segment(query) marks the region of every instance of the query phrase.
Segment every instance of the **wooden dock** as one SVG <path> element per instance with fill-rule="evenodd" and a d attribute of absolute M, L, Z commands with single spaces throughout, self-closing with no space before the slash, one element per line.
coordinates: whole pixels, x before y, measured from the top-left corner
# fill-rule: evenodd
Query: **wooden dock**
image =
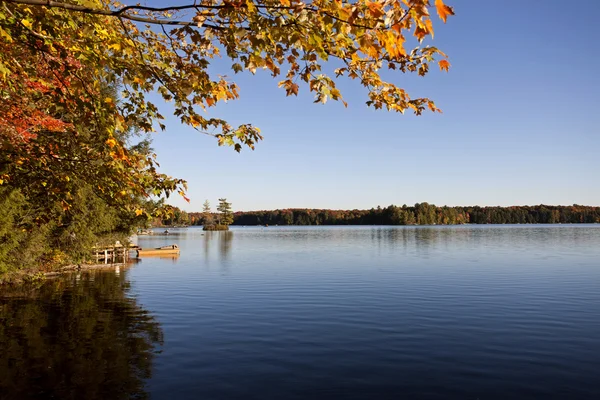
<path fill-rule="evenodd" d="M 129 258 L 129 250 L 135 250 L 139 247 L 135 245 L 125 246 L 119 243 L 113 245 L 108 247 L 97 247 L 93 248 L 92 256 L 97 262 L 104 261 L 105 264 L 111 263 L 122 262 L 126 262 Z"/>

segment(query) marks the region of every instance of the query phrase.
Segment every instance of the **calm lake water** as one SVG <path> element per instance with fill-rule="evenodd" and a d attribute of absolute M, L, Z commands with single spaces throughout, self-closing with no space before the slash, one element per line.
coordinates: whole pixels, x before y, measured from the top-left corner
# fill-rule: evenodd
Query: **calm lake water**
<path fill-rule="evenodd" d="M 182 399 L 600 399 L 600 225 L 547 226 L 367 227 L 270 227 L 234 228 L 229 232 L 205 232 L 196 228 L 176 230 L 173 234 L 138 238 L 142 248 L 178 243 L 182 252 L 179 258 L 145 258 L 130 267 L 90 273 L 73 274 L 46 282 L 40 287 L 0 291 L 0 398 L 112 399 L 131 398 Z"/>

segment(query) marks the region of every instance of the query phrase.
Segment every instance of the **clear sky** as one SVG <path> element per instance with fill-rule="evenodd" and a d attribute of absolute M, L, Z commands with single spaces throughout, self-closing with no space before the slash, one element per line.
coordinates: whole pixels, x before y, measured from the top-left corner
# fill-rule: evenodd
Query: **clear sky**
<path fill-rule="evenodd" d="M 534 1 L 512 0 L 497 1 L 447 0 L 457 13 L 445 25 L 435 18 L 435 40 L 427 42 L 448 53 L 452 66 L 449 73 L 441 73 L 436 66 L 425 78 L 397 73 L 385 75 L 414 96 L 430 97 L 443 110 L 443 114 L 427 113 L 419 117 L 374 110 L 365 106 L 366 94 L 356 81 L 340 80 L 340 88 L 349 105 L 347 109 L 340 103 L 314 104 L 307 87 L 302 87 L 299 97 L 287 97 L 266 71 L 234 75 L 225 62 L 214 62 L 212 69 L 233 78 L 240 87 L 241 99 L 212 109 L 208 115 L 226 119 L 232 124 L 251 123 L 261 128 L 265 138 L 254 150 L 244 149 L 240 155 L 228 147 L 217 147 L 216 140 L 181 125 L 175 118 L 167 118 L 167 130 L 152 136 L 162 172 L 188 180 L 190 205 L 176 195 L 169 202 L 188 211 L 200 211 L 206 198 L 215 206 L 219 197 L 226 197 L 236 210 L 299 208 L 362 209 L 393 204 L 400 205 L 426 201 L 438 205 L 496 205 L 569 204 L 600 205 L 600 127 L 599 98 L 600 34 L 598 30 L 599 0 L 585 0 L 572 3 L 554 0 Z"/>

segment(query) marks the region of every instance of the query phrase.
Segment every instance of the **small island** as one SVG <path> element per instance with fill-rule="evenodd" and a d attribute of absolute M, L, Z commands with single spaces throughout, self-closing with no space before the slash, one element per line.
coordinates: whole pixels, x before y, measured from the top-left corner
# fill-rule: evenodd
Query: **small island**
<path fill-rule="evenodd" d="M 202 219 L 203 231 L 229 231 L 229 225 L 233 223 L 233 214 L 231 204 L 224 198 L 219 199 L 219 204 L 217 208 L 217 213 L 212 213 L 209 201 L 207 199 L 203 205 Z"/>

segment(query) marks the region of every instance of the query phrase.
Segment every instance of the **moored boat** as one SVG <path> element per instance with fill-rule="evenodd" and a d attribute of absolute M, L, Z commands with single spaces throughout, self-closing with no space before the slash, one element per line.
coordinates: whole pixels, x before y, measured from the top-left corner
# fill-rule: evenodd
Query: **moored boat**
<path fill-rule="evenodd" d="M 177 244 L 172 245 L 164 246 L 156 248 L 147 249 L 139 248 L 137 250 L 137 257 L 148 255 L 166 255 L 179 254 L 180 250 Z"/>

